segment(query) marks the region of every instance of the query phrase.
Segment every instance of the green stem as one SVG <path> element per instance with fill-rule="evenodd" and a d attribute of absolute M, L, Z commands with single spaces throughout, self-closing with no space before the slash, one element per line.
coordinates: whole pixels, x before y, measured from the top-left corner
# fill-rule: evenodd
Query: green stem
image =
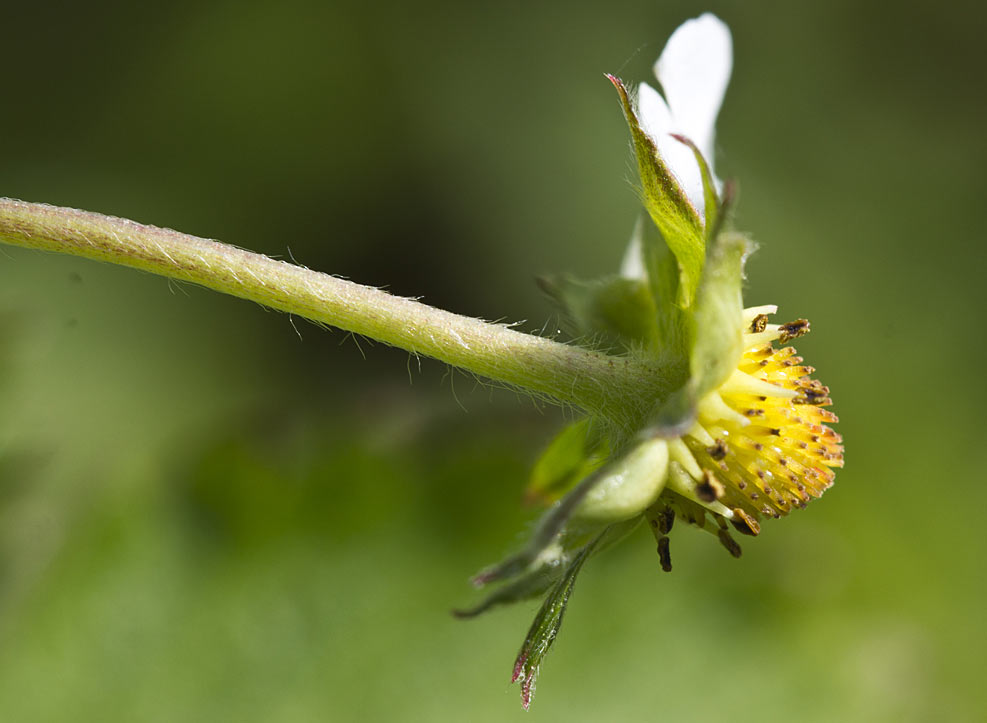
<path fill-rule="evenodd" d="M 626 425 L 649 409 L 654 399 L 665 391 L 665 376 L 660 369 L 628 358 L 612 356 L 516 331 L 503 325 L 449 313 L 409 299 L 213 241 L 126 220 L 77 210 L 0 198 L 0 242 L 37 249 L 66 253 L 123 265 L 190 282 L 390 344 L 532 392 L 606 416 Z"/>

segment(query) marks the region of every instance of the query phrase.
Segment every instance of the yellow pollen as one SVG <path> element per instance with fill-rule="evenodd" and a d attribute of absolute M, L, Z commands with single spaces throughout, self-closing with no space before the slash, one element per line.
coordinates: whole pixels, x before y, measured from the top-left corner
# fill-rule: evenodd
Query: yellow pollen
<path fill-rule="evenodd" d="M 682 440 L 702 470 L 697 495 L 684 496 L 672 486 L 660 500 L 682 518 L 718 535 L 733 555 L 739 549 L 721 526 L 728 520 L 742 534 L 758 535 L 760 516 L 779 517 L 821 495 L 834 482 L 833 468 L 843 467 L 842 438 L 828 426 L 838 421 L 835 415 L 822 407 L 830 405 L 829 389 L 810 376 L 814 371 L 790 346 L 774 348 L 772 341 L 786 342 L 807 332 L 810 324 L 804 319 L 781 325 L 768 324 L 766 315 L 775 311 L 772 306 L 745 310 L 744 321 L 745 349 L 736 370 L 724 384 L 700 404 L 697 424 Z M 725 506 L 732 514 L 720 514 Z"/>

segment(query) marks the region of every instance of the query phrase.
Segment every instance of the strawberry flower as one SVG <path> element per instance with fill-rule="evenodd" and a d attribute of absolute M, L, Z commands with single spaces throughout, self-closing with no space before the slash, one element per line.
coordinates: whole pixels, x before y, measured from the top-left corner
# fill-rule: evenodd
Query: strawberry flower
<path fill-rule="evenodd" d="M 647 83 L 639 84 L 635 110 L 641 126 L 701 219 L 706 215 L 701 170 L 694 153 L 680 138 L 690 139 L 708 164 L 716 190 L 721 192 L 722 184 L 712 171 L 714 151 L 715 125 L 727 88 L 732 69 L 732 38 L 728 27 L 718 18 L 709 12 L 699 17 L 686 21 L 671 36 L 654 66 L 654 73 L 664 92 L 664 97 Z M 621 273 L 628 278 L 642 278 L 644 273 L 640 253 L 640 244 L 632 241 L 624 260 Z"/>
<path fill-rule="evenodd" d="M 651 399 L 642 394 L 640 411 L 619 419 L 589 416 L 568 426 L 547 448 L 534 470 L 527 498 L 550 504 L 521 551 L 475 576 L 474 584 L 502 583 L 477 606 L 457 614 L 466 618 L 500 605 L 544 594 L 545 598 L 516 659 L 512 681 L 520 683 L 523 707 L 529 706 L 542 661 L 556 638 L 577 577 L 587 560 L 646 522 L 655 537 L 660 568 L 671 571 L 670 534 L 675 519 L 713 534 L 732 556 L 740 557 L 740 547 L 731 533 L 758 536 L 762 519 L 784 516 L 822 494 L 834 481 L 833 469 L 843 465 L 842 438 L 828 426 L 838 420 L 825 407 L 831 404 L 829 389 L 811 377 L 813 372 L 787 343 L 809 331 L 808 321 L 770 324 L 776 306 L 743 308 L 742 291 L 743 267 L 755 244 L 730 227 L 732 189 L 716 180 L 709 163 L 713 151 L 714 126 L 730 74 L 732 45 L 728 28 L 710 13 L 681 25 L 670 38 L 654 69 L 665 96 L 643 83 L 634 100 L 622 81 L 610 75 L 630 130 L 641 183 L 643 210 L 620 274 L 584 283 L 562 275 L 541 282 L 560 307 L 574 337 L 613 354 L 617 364 L 621 355 L 649 364 L 663 383 Z"/>

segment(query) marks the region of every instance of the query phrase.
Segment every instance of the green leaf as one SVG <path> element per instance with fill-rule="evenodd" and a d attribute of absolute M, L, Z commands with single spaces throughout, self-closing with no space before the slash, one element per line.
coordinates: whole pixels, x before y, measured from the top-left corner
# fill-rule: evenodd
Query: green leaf
<path fill-rule="evenodd" d="M 664 164 L 653 141 L 644 131 L 636 115 L 628 92 L 622 81 L 614 76 L 606 75 L 618 92 L 626 120 L 630 129 L 641 181 L 644 206 L 678 261 L 682 276 L 681 282 L 683 306 L 690 307 L 703 268 L 705 255 L 705 235 L 702 221 L 674 176 Z"/>
<path fill-rule="evenodd" d="M 539 278 L 539 285 L 561 308 L 566 320 L 567 331 L 583 345 L 608 351 L 627 351 L 652 345 L 656 340 L 655 307 L 646 285 L 642 280 L 612 277 L 591 281 L 579 281 L 565 274 Z"/>
<path fill-rule="evenodd" d="M 610 455 L 610 445 L 606 437 L 601 433 L 600 424 L 587 417 L 566 426 L 546 448 L 534 466 L 529 484 L 524 495 L 527 502 L 551 502 L 565 494 L 582 479 L 600 467 Z"/>

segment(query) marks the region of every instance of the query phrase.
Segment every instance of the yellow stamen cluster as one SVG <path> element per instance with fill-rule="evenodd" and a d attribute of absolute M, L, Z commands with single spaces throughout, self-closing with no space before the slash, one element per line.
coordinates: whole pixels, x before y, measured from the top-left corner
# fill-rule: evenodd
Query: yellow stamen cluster
<path fill-rule="evenodd" d="M 839 421 L 835 415 L 822 407 L 832 404 L 828 389 L 810 376 L 815 369 L 806 365 L 792 347 L 774 348 L 772 341 L 786 342 L 809 331 L 805 319 L 785 325 L 769 325 L 767 314 L 776 312 L 776 307 L 760 307 L 745 310 L 744 352 L 733 375 L 700 403 L 697 424 L 683 437 L 670 443 L 670 466 L 667 488 L 647 514 L 657 540 L 663 569 L 670 569 L 667 534 L 676 516 L 717 534 L 724 546 L 737 557 L 741 549 L 726 531 L 728 522 L 743 534 L 758 535 L 760 516 L 779 517 L 819 496 L 834 482 L 833 468 L 843 466 L 842 438 L 827 425 Z"/>

